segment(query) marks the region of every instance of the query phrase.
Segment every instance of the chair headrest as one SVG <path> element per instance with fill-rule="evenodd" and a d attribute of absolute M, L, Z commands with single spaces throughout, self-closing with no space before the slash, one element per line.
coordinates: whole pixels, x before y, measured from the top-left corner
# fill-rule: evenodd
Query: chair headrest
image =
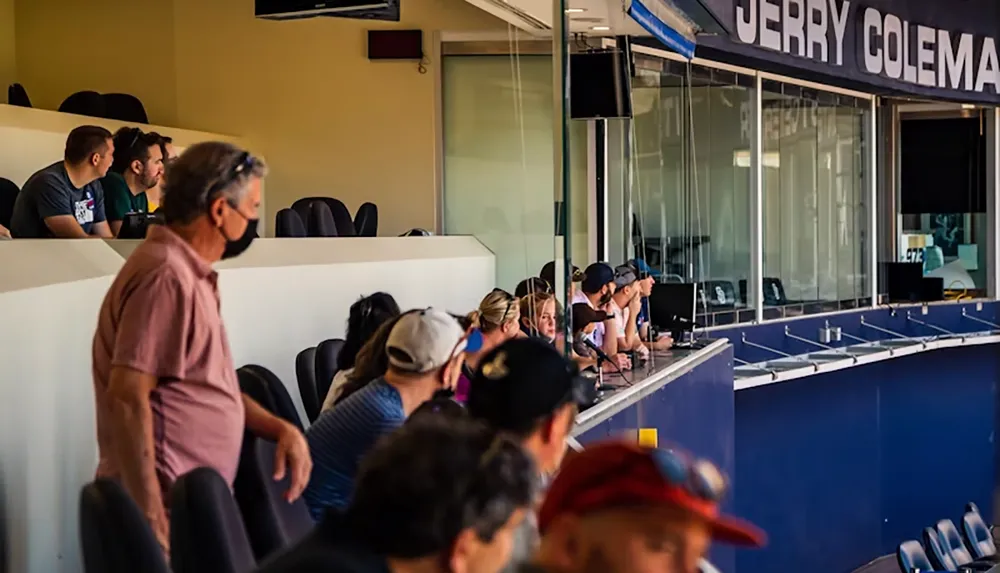
<path fill-rule="evenodd" d="M 171 493 L 171 562 L 175 571 L 207 572 L 212 571 L 227 572 L 252 571 L 256 564 L 239 511 L 228 485 L 218 472 L 209 468 L 198 468 L 178 479 Z"/>
<path fill-rule="evenodd" d="M 257 438 L 248 433 L 244 441 L 239 470 L 235 486 L 235 493 L 257 558 L 262 559 L 275 552 L 294 543 L 311 530 L 314 525 L 304 502 L 301 498 L 290 504 L 283 499 L 291 480 L 289 473 L 280 481 L 273 480 L 276 445 L 272 442 Z"/>
<path fill-rule="evenodd" d="M 109 479 L 100 478 L 82 488 L 80 499 L 80 534 L 86 570 L 115 572 L 134 571 L 148 571 L 152 573 L 168 573 L 168 568 L 159 545 L 147 521 L 131 498 L 117 482 Z"/>

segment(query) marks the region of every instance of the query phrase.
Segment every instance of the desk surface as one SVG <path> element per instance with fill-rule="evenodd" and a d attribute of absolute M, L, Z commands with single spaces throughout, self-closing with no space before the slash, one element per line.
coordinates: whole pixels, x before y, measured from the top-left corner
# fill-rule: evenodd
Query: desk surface
<path fill-rule="evenodd" d="M 650 360 L 624 373 L 625 377 L 617 373 L 605 373 L 601 382 L 606 385 L 617 386 L 617 390 L 604 393 L 598 403 L 578 415 L 573 434 L 580 435 L 651 394 L 670 382 L 682 376 L 703 362 L 721 353 L 729 344 L 728 340 L 720 339 L 701 349 L 696 350 L 680 349 L 653 353 Z"/>

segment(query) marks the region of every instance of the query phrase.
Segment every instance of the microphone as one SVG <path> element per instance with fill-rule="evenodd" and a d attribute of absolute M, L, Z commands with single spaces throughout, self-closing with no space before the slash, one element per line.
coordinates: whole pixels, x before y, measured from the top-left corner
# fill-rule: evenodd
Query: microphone
<path fill-rule="evenodd" d="M 626 378 L 625 374 L 609 356 L 604 351 L 581 332 L 578 340 L 591 350 L 598 356 L 599 362 L 606 362 L 611 365 L 614 370 L 624 378 Z"/>

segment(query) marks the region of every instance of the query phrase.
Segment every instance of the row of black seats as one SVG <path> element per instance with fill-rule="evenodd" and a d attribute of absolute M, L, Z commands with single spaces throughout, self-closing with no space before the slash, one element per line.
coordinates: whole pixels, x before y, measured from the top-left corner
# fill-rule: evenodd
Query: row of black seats
<path fill-rule="evenodd" d="M 377 235 L 378 225 L 378 209 L 375 204 L 368 202 L 361 204 L 353 218 L 344 203 L 338 199 L 327 197 L 307 197 L 295 201 L 291 207 L 279 210 L 276 215 L 275 237 L 373 237 Z"/>
<path fill-rule="evenodd" d="M 977 506 L 970 502 L 963 517 L 961 534 L 951 519 L 939 520 L 935 527 L 926 527 L 922 533 L 922 541 L 911 540 L 901 543 L 897 549 L 897 561 L 902 573 L 911 573 L 915 570 L 924 571 L 957 571 L 961 570 L 984 571 L 989 570 L 1000 564 L 1000 560 L 990 527 L 984 522 Z"/>
<path fill-rule="evenodd" d="M 298 385 L 304 409 L 310 422 L 314 422 L 318 418 L 323 403 L 329 391 L 333 378 L 338 370 L 337 365 L 339 355 L 345 341 L 341 339 L 328 339 L 315 346 L 303 350 L 297 355 L 295 366 Z"/>
<path fill-rule="evenodd" d="M 103 94 L 92 91 L 79 91 L 66 98 L 58 108 L 60 112 L 128 122 L 148 124 L 148 117 L 143 104 L 136 96 L 129 94 L 115 93 Z M 24 87 L 17 82 L 8 86 L 8 104 L 13 106 L 26 107 L 32 107 L 30 99 Z"/>
<path fill-rule="evenodd" d="M 248 573 L 267 557 L 299 540 L 313 528 L 314 524 L 302 499 L 290 504 L 282 497 L 290 485 L 288 476 L 277 482 L 273 480 L 275 444 L 249 434 L 245 436 L 233 492 L 218 473 L 208 468 L 199 468 L 181 477 L 171 492 L 171 547 L 169 567 L 146 519 L 117 481 L 97 479 L 82 490 L 80 506 L 80 532 L 86 573 L 131 573 L 136 571 L 163 573 Z M 250 365 L 237 370 L 242 390 L 272 412 L 302 427 L 289 394 L 278 377 L 262 366 Z"/>

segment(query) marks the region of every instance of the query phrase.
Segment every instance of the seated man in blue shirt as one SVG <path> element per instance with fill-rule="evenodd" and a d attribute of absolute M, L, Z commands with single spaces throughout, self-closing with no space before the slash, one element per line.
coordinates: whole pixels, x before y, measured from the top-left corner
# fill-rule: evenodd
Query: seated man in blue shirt
<path fill-rule="evenodd" d="M 386 343 L 386 352 L 389 366 L 384 376 L 371 382 L 319 417 L 306 433 L 314 464 L 311 478 L 303 496 L 314 518 L 319 519 L 327 508 L 344 509 L 350 502 L 360 461 L 380 437 L 398 428 L 415 409 L 431 398 L 437 390 L 454 388 L 467 352 L 478 351 L 468 341 L 479 341 L 479 336 L 469 337 L 454 318 L 447 313 L 432 308 L 408 312 L 400 317 L 392 328 Z"/>
<path fill-rule="evenodd" d="M 537 487 L 537 470 L 528 455 L 514 441 L 496 434 L 492 429 L 467 417 L 430 415 L 411 421 L 379 444 L 366 456 L 357 480 L 355 495 L 344 513 L 330 509 L 317 528 L 289 550 L 267 561 L 257 573 L 302 573 L 325 572 L 348 573 L 498 573 L 509 561 L 516 533 L 532 503 Z"/>
<path fill-rule="evenodd" d="M 29 178 L 16 198 L 11 219 L 11 233 L 16 238 L 111 238 L 112 234 L 105 217 L 104 192 L 99 179 L 105 176 L 113 161 L 114 147 L 111 133 L 100 126 L 80 126 L 71 131 L 67 139 L 63 160 L 42 169 Z"/>

